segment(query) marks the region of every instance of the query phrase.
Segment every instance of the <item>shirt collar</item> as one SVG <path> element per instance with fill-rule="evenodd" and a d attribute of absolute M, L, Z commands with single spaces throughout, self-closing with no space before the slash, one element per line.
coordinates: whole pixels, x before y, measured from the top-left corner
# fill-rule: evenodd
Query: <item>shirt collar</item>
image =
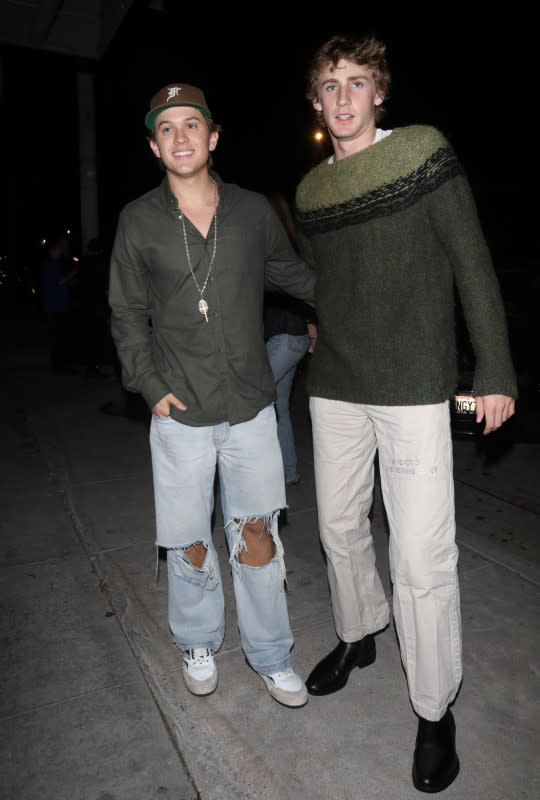
<path fill-rule="evenodd" d="M 161 197 L 168 210 L 178 211 L 178 204 L 177 199 L 170 187 L 167 176 L 164 177 L 161 183 Z M 209 171 L 210 176 L 217 182 L 220 196 L 220 205 L 225 203 L 226 185 L 217 173 L 210 169 Z"/>

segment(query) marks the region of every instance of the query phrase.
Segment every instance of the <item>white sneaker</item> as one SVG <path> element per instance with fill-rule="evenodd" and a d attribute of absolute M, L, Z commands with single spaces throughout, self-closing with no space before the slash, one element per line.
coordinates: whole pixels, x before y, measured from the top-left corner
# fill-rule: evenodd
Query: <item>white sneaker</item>
<path fill-rule="evenodd" d="M 183 674 L 184 682 L 189 691 L 196 695 L 207 695 L 213 692 L 216 688 L 218 680 L 217 670 L 213 653 L 209 648 L 193 648 L 184 653 Z"/>
<path fill-rule="evenodd" d="M 271 696 L 278 702 L 289 707 L 300 707 L 306 704 L 308 699 L 308 694 L 304 682 L 291 666 L 283 671 L 267 675 L 259 673 L 266 685 Z"/>

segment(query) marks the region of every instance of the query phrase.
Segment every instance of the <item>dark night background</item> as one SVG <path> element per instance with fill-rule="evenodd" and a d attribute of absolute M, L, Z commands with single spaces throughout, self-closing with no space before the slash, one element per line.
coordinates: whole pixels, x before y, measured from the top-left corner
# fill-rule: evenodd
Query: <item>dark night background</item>
<path fill-rule="evenodd" d="M 53 225 L 71 226 L 76 244 L 79 227 L 79 179 L 76 74 L 81 71 L 95 74 L 100 234 L 110 247 L 120 207 L 161 180 L 145 139 L 143 120 L 151 95 L 164 84 L 178 80 L 202 86 L 215 119 L 223 125 L 214 165 L 223 178 L 255 190 L 281 190 L 291 200 L 298 180 L 324 153 L 314 141 L 315 118 L 304 96 L 306 65 L 317 46 L 336 32 L 374 33 L 386 42 L 394 86 L 383 128 L 422 122 L 437 126 L 452 142 L 468 173 L 509 306 L 517 284 L 529 299 L 538 296 L 536 235 L 536 147 L 530 145 L 535 128 L 537 38 L 532 9 L 525 15 L 515 3 L 509 10 L 466 11 L 470 6 L 425 6 L 422 13 L 392 13 L 388 3 L 364 14 L 359 5 L 343 4 L 339 9 L 264 4 L 185 7 L 183 3 L 167 3 L 168 13 L 153 11 L 143 1 L 135 3 L 100 62 L 11 47 L 3 47 L 4 159 L 4 201 L 2 249 L 15 240 L 18 267 L 36 257 L 36 243 Z"/>

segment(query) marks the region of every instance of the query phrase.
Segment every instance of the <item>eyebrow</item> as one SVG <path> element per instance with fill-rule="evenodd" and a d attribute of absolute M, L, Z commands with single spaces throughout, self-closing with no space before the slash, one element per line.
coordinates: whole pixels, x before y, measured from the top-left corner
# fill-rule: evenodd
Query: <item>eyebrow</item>
<path fill-rule="evenodd" d="M 194 115 L 186 118 L 184 118 L 179 122 L 187 122 L 195 120 L 196 121 L 201 121 L 201 120 L 198 116 Z M 159 122 L 158 127 L 161 127 L 162 125 L 173 124 L 175 120 L 170 120 L 164 119 Z"/>
<path fill-rule="evenodd" d="M 361 73 L 357 75 L 347 77 L 347 81 L 355 81 L 360 79 L 365 80 L 369 78 L 369 74 L 365 73 Z M 331 77 L 322 82 L 322 86 L 329 84 L 338 82 L 338 77 Z"/>

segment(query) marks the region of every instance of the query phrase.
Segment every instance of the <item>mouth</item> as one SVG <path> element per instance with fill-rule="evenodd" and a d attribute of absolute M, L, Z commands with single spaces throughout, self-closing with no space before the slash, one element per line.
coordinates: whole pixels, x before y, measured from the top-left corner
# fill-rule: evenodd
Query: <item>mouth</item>
<path fill-rule="evenodd" d="M 192 155 L 194 151 L 192 150 L 183 150 L 181 151 L 177 151 L 173 152 L 173 156 L 176 158 L 183 158 Z"/>
<path fill-rule="evenodd" d="M 334 117 L 338 120 L 343 121 L 347 121 L 351 119 L 353 119 L 353 115 L 349 113 L 341 113 L 343 114 L 339 114 Z"/>

